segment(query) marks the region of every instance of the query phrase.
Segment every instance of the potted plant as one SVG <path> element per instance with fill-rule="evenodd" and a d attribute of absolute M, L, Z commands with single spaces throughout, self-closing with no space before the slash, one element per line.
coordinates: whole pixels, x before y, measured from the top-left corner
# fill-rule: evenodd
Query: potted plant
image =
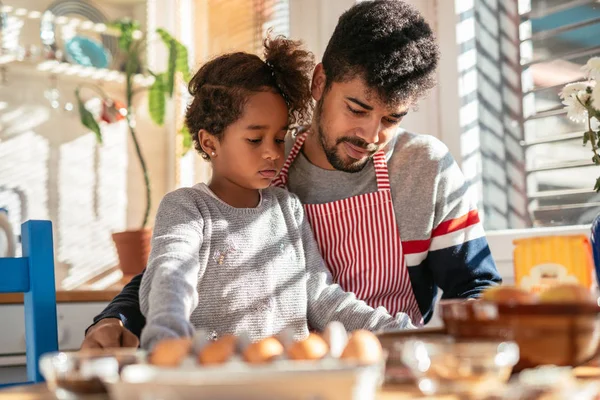
<path fill-rule="evenodd" d="M 109 122 L 125 119 L 144 178 L 146 202 L 142 222 L 139 229 L 113 233 L 112 237 L 118 253 L 120 267 L 124 275 L 133 275 L 142 271 L 146 265 L 150 249 L 151 230 L 148 226 L 151 204 L 151 183 L 147 165 L 137 136 L 133 104 L 134 96 L 146 89 L 134 87 L 134 78 L 138 73 L 151 74 L 155 80 L 148 89 L 148 101 L 149 113 L 153 121 L 161 127 L 164 123 L 167 98 L 171 98 L 174 91 L 177 73 L 180 73 L 185 81 L 189 81 L 190 76 L 187 48 L 166 31 L 159 28 L 156 32 L 169 51 L 167 71 L 160 73 L 153 72 L 144 63 L 144 49 L 147 38 L 139 31 L 139 23 L 125 18 L 110 24 L 110 28 L 117 30 L 119 35 L 118 46 L 122 56 L 125 79 L 125 104 L 112 100 L 99 86 L 91 84 L 83 84 L 77 87 L 75 93 L 77 100 L 81 123 L 95 133 L 98 142 L 102 144 L 102 132 L 99 124 L 92 112 L 87 109 L 81 95 L 81 90 L 85 88 L 93 90 L 102 99 L 103 109 L 99 119 Z M 183 130 L 184 146 L 190 148 L 189 135 Z"/>

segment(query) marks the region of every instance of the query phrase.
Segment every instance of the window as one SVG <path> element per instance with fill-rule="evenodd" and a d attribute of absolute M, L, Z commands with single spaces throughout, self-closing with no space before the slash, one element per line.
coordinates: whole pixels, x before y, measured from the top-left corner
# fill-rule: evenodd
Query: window
<path fill-rule="evenodd" d="M 289 35 L 289 9 L 288 0 L 209 0 L 196 2 L 197 6 L 196 22 L 198 26 L 197 37 L 197 47 L 201 47 L 200 55 L 206 59 L 228 51 L 245 51 L 261 54 L 263 38 L 269 28 L 273 28 L 274 34 Z"/>
<path fill-rule="evenodd" d="M 471 2 L 456 2 L 454 8 L 457 16 L 456 25 L 446 24 L 447 13 L 438 12 L 439 35 L 443 55 L 454 42 L 458 45 L 458 62 L 453 65 L 442 57 L 441 74 L 447 76 L 457 67 L 459 97 L 458 108 L 459 120 L 457 129 L 451 124 L 441 125 L 444 131 L 455 128 L 456 134 L 441 137 L 454 151 L 470 184 L 473 195 L 477 200 L 487 230 L 587 224 L 600 212 L 600 196 L 592 190 L 600 171 L 591 161 L 592 152 L 581 143 L 585 126 L 568 120 L 558 95 L 565 84 L 584 79 L 581 67 L 590 57 L 600 55 L 600 6 L 596 0 L 476 0 Z M 448 95 L 440 100 L 440 106 L 449 114 L 453 99 Z M 440 83 L 443 93 L 456 93 L 443 79 Z M 455 27 L 454 35 L 444 34 Z"/>
<path fill-rule="evenodd" d="M 596 179 L 600 174 L 600 168 L 592 164 L 590 147 L 582 147 L 582 134 L 585 129 L 583 124 L 573 122 L 568 119 L 559 98 L 559 92 L 566 83 L 584 80 L 581 68 L 590 57 L 600 55 L 600 7 L 596 1 L 584 0 L 520 0 L 519 5 L 520 23 L 520 60 L 522 68 L 523 124 L 524 139 L 522 144 L 525 149 L 528 209 L 534 226 L 588 224 L 600 211 L 600 195 L 592 190 Z"/>

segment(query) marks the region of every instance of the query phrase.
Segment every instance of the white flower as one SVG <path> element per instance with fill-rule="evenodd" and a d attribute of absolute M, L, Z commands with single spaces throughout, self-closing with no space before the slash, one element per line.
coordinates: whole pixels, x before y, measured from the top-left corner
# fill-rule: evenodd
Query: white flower
<path fill-rule="evenodd" d="M 568 118 L 577 123 L 582 123 L 587 122 L 588 116 L 587 108 L 583 105 L 590 99 L 591 95 L 584 90 L 583 90 L 569 96 L 564 99 L 562 103 L 566 106 L 567 114 Z"/>
<path fill-rule="evenodd" d="M 582 68 L 582 69 L 586 74 L 586 75 L 592 79 L 596 80 L 600 79 L 600 57 L 593 57 L 588 60 L 588 62 Z"/>
<path fill-rule="evenodd" d="M 587 81 L 583 82 L 579 82 L 567 84 L 562 90 L 559 94 L 560 99 L 565 99 L 570 97 L 573 95 L 582 91 L 586 91 L 587 87 L 594 88 L 596 81 Z"/>
<path fill-rule="evenodd" d="M 567 84 L 559 94 L 559 96 L 562 100 L 562 104 L 564 104 L 567 111 L 567 115 L 572 121 L 580 123 L 586 122 L 588 118 L 588 113 L 585 104 L 589 102 L 591 98 L 591 94 L 588 92 L 593 92 L 596 86 L 596 81 L 588 81 L 586 82 L 579 82 Z M 599 99 L 597 103 L 600 108 L 600 93 L 596 93 L 599 95 Z"/>

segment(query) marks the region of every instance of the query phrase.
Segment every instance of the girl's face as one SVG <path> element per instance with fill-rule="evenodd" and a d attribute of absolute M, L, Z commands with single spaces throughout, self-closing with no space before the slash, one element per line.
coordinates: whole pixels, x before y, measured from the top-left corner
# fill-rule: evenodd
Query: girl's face
<path fill-rule="evenodd" d="M 267 188 L 278 174 L 284 162 L 284 141 L 288 126 L 288 111 L 286 103 L 280 94 L 266 91 L 253 94 L 247 100 L 241 117 L 225 129 L 220 141 L 215 139 L 214 144 L 215 157 L 209 152 L 213 166 L 213 178 L 225 179 L 236 185 L 246 189 L 262 189 Z"/>

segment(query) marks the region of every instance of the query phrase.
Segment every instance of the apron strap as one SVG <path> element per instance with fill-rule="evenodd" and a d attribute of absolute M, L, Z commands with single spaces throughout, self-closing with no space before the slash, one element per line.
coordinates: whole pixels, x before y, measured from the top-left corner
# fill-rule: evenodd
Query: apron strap
<path fill-rule="evenodd" d="M 297 156 L 301 149 L 303 144 L 307 137 L 309 132 L 305 131 L 298 136 L 297 137 L 291 150 L 278 176 L 272 183 L 273 186 L 283 187 L 287 186 L 288 178 L 288 172 L 291 165 Z"/>
<path fill-rule="evenodd" d="M 385 152 L 381 150 L 373 155 L 373 159 L 376 176 L 378 191 L 390 190 L 390 186 L 389 177 Z"/>

